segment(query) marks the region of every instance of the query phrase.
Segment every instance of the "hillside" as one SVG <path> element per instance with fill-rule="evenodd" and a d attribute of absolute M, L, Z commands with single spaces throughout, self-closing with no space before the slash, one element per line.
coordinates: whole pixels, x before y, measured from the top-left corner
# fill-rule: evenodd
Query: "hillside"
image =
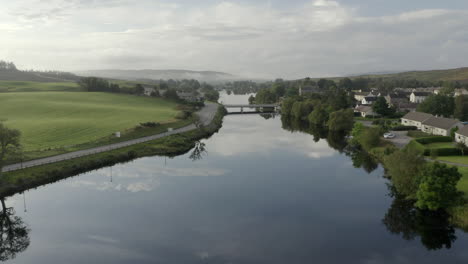
<path fill-rule="evenodd" d="M 413 71 L 396 73 L 386 74 L 376 74 L 366 75 L 352 76 L 352 78 L 362 77 L 367 78 L 382 78 L 405 79 L 416 79 L 422 81 L 457 81 L 468 82 L 468 66 L 463 68 L 449 69 L 441 70 L 419 71 Z"/>
<path fill-rule="evenodd" d="M 161 79 L 166 80 L 170 79 L 177 80 L 190 79 L 194 79 L 203 82 L 210 82 L 208 83 L 229 81 L 238 79 L 239 78 L 228 73 L 219 72 L 211 71 L 200 71 L 178 70 L 149 70 L 97 70 L 76 72 L 76 74 L 83 76 L 92 76 L 96 77 L 116 79 L 137 80 L 159 80 Z"/>

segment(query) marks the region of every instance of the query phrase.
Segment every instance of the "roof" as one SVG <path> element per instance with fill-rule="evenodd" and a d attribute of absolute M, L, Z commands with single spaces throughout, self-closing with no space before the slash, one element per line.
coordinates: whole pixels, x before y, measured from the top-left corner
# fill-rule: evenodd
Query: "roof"
<path fill-rule="evenodd" d="M 401 93 L 394 93 L 386 95 L 392 99 L 407 99 L 407 96 L 405 94 Z"/>
<path fill-rule="evenodd" d="M 363 105 L 359 105 L 361 106 L 357 106 L 355 109 L 355 111 L 369 113 L 367 112 L 372 112 L 372 107 Z"/>
<path fill-rule="evenodd" d="M 355 95 L 361 96 L 365 96 L 369 95 L 369 92 L 356 92 Z"/>
<path fill-rule="evenodd" d="M 458 134 L 462 135 L 466 137 L 468 137 L 468 126 L 465 126 L 463 127 L 456 132 Z"/>
<path fill-rule="evenodd" d="M 367 96 L 363 98 L 367 101 L 376 101 L 378 97 L 375 97 Z"/>
<path fill-rule="evenodd" d="M 447 130 L 460 123 L 460 121 L 455 119 L 444 118 L 440 117 L 432 117 L 423 122 L 423 125 L 431 126 L 433 127 L 445 129 Z"/>
<path fill-rule="evenodd" d="M 432 117 L 434 117 L 430 114 L 421 112 L 411 112 L 407 114 L 402 118 L 405 119 L 412 120 L 414 121 L 423 122 Z"/>
<path fill-rule="evenodd" d="M 414 92 L 412 93 L 416 96 L 425 96 L 426 97 L 430 95 L 432 93 L 426 92 Z"/>

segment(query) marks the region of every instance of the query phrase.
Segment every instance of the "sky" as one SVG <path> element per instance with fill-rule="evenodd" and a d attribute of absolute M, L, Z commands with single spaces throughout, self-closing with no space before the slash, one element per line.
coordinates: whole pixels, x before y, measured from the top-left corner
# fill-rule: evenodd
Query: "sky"
<path fill-rule="evenodd" d="M 20 69 L 56 70 L 73 71 L 103 69 L 179 69 L 220 71 L 251 78 L 286 78 L 321 77 L 378 72 L 452 68 L 468 66 L 468 0 L 297 0 L 240 0 L 236 1 L 192 0 L 159 1 L 155 0 L 0 0 L 0 59 L 14 61 Z"/>

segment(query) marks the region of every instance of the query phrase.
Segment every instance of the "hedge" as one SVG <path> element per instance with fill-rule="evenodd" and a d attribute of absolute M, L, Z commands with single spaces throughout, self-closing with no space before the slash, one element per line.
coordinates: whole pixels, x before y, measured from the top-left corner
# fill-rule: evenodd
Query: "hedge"
<path fill-rule="evenodd" d="M 415 126 L 396 126 L 391 129 L 394 131 L 409 131 L 414 130 L 412 131 L 419 129 Z"/>
<path fill-rule="evenodd" d="M 421 144 L 425 145 L 426 144 L 434 143 L 439 142 L 451 142 L 454 140 L 450 137 L 444 136 L 435 136 L 433 137 L 426 137 L 415 139 L 415 140 Z"/>
<path fill-rule="evenodd" d="M 430 156 L 431 155 L 431 151 L 433 151 L 435 152 L 437 156 L 459 156 L 463 155 L 462 151 L 460 149 L 456 148 L 439 148 L 435 149 L 427 149 L 424 151 L 424 155 L 426 156 Z"/>

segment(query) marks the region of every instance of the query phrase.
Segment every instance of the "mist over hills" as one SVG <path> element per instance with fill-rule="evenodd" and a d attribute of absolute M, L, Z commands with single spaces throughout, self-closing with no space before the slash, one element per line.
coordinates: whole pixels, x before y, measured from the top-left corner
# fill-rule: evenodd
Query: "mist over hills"
<path fill-rule="evenodd" d="M 213 83 L 239 80 L 242 78 L 228 73 L 212 71 L 202 71 L 180 70 L 175 69 L 165 70 L 154 70 L 150 69 L 140 70 L 121 70 L 115 69 L 109 70 L 94 70 L 75 72 L 77 74 L 81 76 L 90 76 L 115 79 L 136 80 L 145 80 L 149 79 L 154 80 L 159 80 L 161 79 L 166 80 L 171 79 L 175 80 L 194 79 L 203 82 Z"/>

